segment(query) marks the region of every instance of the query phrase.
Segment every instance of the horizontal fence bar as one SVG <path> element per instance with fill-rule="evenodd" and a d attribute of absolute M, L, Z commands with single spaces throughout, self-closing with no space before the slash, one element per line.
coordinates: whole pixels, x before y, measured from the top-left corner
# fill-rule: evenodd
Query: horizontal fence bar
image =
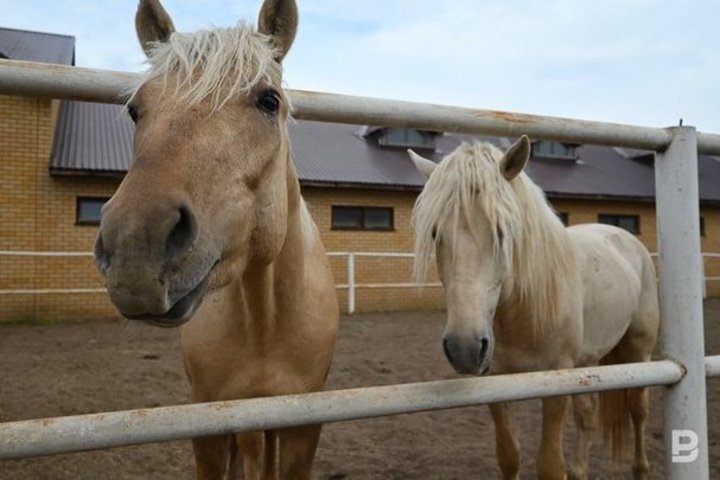
<path fill-rule="evenodd" d="M 533 137 L 572 143 L 608 145 L 662 151 L 670 144 L 671 136 L 666 129 L 591 121 L 411 102 L 293 90 L 289 90 L 294 118 L 308 120 L 424 129 L 446 132 L 475 133 L 516 137 L 525 134 Z M 138 74 L 9 60 L 0 60 L 0 94 L 26 95 L 109 103 L 122 103 L 124 94 L 139 82 L 142 77 Z M 709 154 L 720 154 L 720 135 L 697 133 L 698 152 Z"/>
<path fill-rule="evenodd" d="M 385 288 L 390 289 L 419 288 L 437 288 L 442 287 L 442 283 L 429 283 L 425 284 L 415 283 L 363 283 L 354 285 L 354 289 L 381 289 Z M 345 289 L 349 288 L 348 284 L 336 284 L 335 289 Z"/>
<path fill-rule="evenodd" d="M 414 258 L 415 254 L 406 252 L 327 252 L 327 255 L 333 257 L 348 256 L 352 254 L 358 257 L 377 257 L 384 258 L 382 257 L 403 258 Z"/>
<path fill-rule="evenodd" d="M 80 288 L 78 289 L 0 289 L 0 296 L 7 295 L 82 294 L 105 293 L 106 288 Z M 30 251 L 14 251 L 0 250 L 0 256 L 23 257 L 93 257 L 93 252 Z M 400 282 L 398 283 L 361 283 L 353 285 L 355 289 L 381 289 L 385 288 L 394 289 L 419 288 L 439 288 L 443 286 L 440 282 L 430 283 L 422 283 Z M 399 258 L 414 258 L 414 254 L 406 252 L 327 252 L 328 257 L 346 257 L 352 254 L 358 257 Z M 703 253 L 703 257 L 714 258 L 720 258 L 720 253 Z M 350 288 L 347 283 L 334 285 L 337 290 L 344 290 Z M 720 281 L 720 277 L 705 277 L 705 282 Z M 651 253 L 652 256 L 657 256 L 657 253 Z"/>
<path fill-rule="evenodd" d="M 94 253 L 80 251 L 74 252 L 52 251 L 16 251 L 0 250 L 0 256 L 20 256 L 59 257 L 92 257 Z M 381 252 L 361 251 L 359 252 L 327 252 L 326 255 L 330 257 L 342 257 L 352 254 L 358 257 L 386 257 L 409 258 L 414 258 L 415 254 L 408 252 Z M 709 253 L 703 252 L 701 255 L 708 258 L 720 258 L 720 253 Z M 655 251 L 649 254 L 654 257 L 659 256 Z"/>
<path fill-rule="evenodd" d="M 0 460 L 38 456 L 192 438 L 196 437 L 281 428 L 461 407 L 489 403 L 646 386 L 666 385 L 678 382 L 684 375 L 684 369 L 670 360 L 653 362 L 495 376 L 353 389 L 212 403 L 196 404 L 13 422 L 0 424 Z"/>
<path fill-rule="evenodd" d="M 106 288 L 79 288 L 75 289 L 6 289 L 0 290 L 0 296 L 5 295 L 33 295 L 40 294 L 38 295 L 47 294 L 80 294 L 101 293 L 105 293 L 107 292 Z"/>
<path fill-rule="evenodd" d="M 0 256 L 11 256 L 34 257 L 92 257 L 94 253 L 90 252 L 68 252 L 46 251 L 16 251 L 0 250 Z"/>

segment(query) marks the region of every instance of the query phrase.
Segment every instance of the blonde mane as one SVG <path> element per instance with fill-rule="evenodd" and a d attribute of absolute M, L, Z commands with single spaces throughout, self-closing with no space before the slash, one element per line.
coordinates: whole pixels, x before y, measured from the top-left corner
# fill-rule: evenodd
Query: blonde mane
<path fill-rule="evenodd" d="M 509 182 L 503 176 L 498 165 L 504 154 L 493 145 L 487 143 L 463 144 L 440 163 L 430 177 L 414 208 L 412 221 L 415 232 L 415 275 L 418 282 L 424 277 L 436 248 L 433 230 L 450 226 L 454 232 L 461 214 L 472 229 L 477 223 L 473 219 L 479 210 L 487 216 L 492 229 L 495 261 L 507 274 L 507 280 L 503 288 L 503 298 L 515 302 L 524 316 L 530 320 L 536 332 L 557 321 L 562 296 L 575 271 L 575 260 L 569 236 L 541 190 L 524 172 Z"/>
<path fill-rule="evenodd" d="M 207 98 L 211 99 L 213 111 L 219 109 L 227 102 L 238 95 L 245 94 L 255 87 L 260 81 L 265 80 L 279 88 L 282 71 L 280 64 L 275 61 L 277 52 L 272 45 L 269 36 L 257 32 L 253 27 L 241 22 L 234 28 L 220 28 L 190 33 L 174 32 L 166 42 L 154 43 L 148 56 L 149 70 L 143 80 L 131 93 L 131 99 L 142 84 L 157 78 L 163 78 L 167 88 L 170 73 L 177 73 L 175 90 L 178 95 L 175 101 L 188 106 L 195 106 Z"/>

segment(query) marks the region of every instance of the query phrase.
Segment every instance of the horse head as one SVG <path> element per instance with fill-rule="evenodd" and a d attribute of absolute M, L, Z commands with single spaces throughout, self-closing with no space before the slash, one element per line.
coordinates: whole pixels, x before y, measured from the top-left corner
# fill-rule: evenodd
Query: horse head
<path fill-rule="evenodd" d="M 416 239 L 416 275 L 423 277 L 430 257 L 434 255 L 439 277 L 445 289 L 447 321 L 442 340 L 445 356 L 458 373 L 481 374 L 490 370 L 495 343 L 494 320 L 503 287 L 511 271 L 508 263 L 512 261 L 512 238 L 518 229 L 517 222 L 507 221 L 517 215 L 513 212 L 500 211 L 516 209 L 516 205 L 506 198 L 510 193 L 510 184 L 522 171 L 530 155 L 530 144 L 528 138 L 524 136 L 503 154 L 490 144 L 464 144 L 437 164 L 410 151 L 410 155 L 418 170 L 427 177 L 427 183 L 415 206 L 413 217 Z"/>
<path fill-rule="evenodd" d="M 292 44 L 298 23 L 295 0 L 266 0 L 260 12 L 257 30 L 241 23 L 234 27 L 186 34 L 175 32 L 172 20 L 157 0 L 141 0 L 136 19 L 137 34 L 151 66 L 147 75 L 132 94 L 126 108 L 136 125 L 132 165 L 115 194 L 104 207 L 95 250 L 96 265 L 105 277 L 111 300 L 125 317 L 164 326 L 178 326 L 193 317 L 207 291 L 227 285 L 253 263 L 269 264 L 281 249 L 286 235 L 288 210 L 288 178 L 292 173 L 286 124 L 291 106 L 282 88 L 281 62 Z"/>

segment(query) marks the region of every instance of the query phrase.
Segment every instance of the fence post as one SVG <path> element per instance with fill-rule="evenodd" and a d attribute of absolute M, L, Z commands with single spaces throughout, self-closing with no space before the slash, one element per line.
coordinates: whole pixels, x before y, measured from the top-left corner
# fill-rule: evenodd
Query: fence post
<path fill-rule="evenodd" d="M 355 310 L 355 253 L 348 253 L 348 260 L 347 269 L 348 279 L 347 283 L 348 285 L 348 314 L 353 314 Z"/>
<path fill-rule="evenodd" d="M 700 243 L 697 150 L 696 133 L 694 127 L 675 127 L 670 129 L 672 141 L 667 150 L 657 153 L 655 162 L 658 248 L 660 272 L 660 301 L 662 322 L 660 342 L 663 355 L 680 363 L 686 370 L 686 376 L 678 383 L 669 387 L 665 396 L 666 477 L 674 480 L 697 479 L 709 479 L 706 396 L 706 381 L 704 355 L 703 312 L 701 276 L 702 261 Z"/>

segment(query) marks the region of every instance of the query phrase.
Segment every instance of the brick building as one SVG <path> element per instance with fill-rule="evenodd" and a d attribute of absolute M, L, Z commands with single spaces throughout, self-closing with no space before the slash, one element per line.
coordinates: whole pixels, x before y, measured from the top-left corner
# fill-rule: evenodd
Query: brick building
<path fill-rule="evenodd" d="M 116 190 L 131 160 L 132 124 L 119 106 L 0 95 L 0 321 L 53 320 L 106 317 L 117 315 L 102 289 L 102 281 L 89 255 L 95 239 L 100 205 Z M 294 154 L 304 196 L 329 252 L 408 252 L 412 251 L 411 210 L 423 182 L 404 151 L 408 146 L 437 161 L 462 141 L 482 139 L 507 148 L 511 139 L 474 137 L 410 130 L 297 121 L 290 127 Z M 566 145 L 553 142 L 536 142 L 528 173 L 546 191 L 554 207 L 568 224 L 602 221 L 617 224 L 634 232 L 654 252 L 656 241 L 652 153 L 608 147 Z M 442 290 L 437 287 L 416 288 L 411 286 L 411 258 L 357 256 L 355 260 L 356 304 L 358 311 L 434 308 L 442 307 Z M 0 29 L 0 58 L 74 65 L 74 38 L 65 36 Z M 720 252 L 720 158 L 700 157 L 700 179 L 702 242 L 704 252 Z M 347 306 L 347 257 L 332 256 L 341 305 Z M 720 259 L 707 259 L 707 276 L 720 276 Z M 720 296 L 720 282 L 708 283 L 708 295 Z M 21 252 L 43 252 L 43 255 L 22 255 Z"/>

